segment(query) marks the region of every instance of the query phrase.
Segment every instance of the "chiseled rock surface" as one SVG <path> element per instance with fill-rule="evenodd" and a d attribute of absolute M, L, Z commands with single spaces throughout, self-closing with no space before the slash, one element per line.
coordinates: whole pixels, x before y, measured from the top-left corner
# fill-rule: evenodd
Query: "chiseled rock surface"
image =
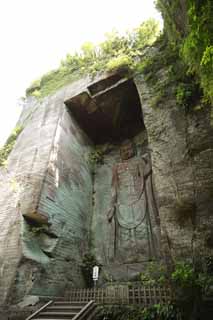
<path fill-rule="evenodd" d="M 179 259 L 183 257 L 191 257 L 211 253 L 213 246 L 213 215 L 212 213 L 213 203 L 213 128 L 211 124 L 211 106 L 202 109 L 191 111 L 185 110 L 184 106 L 177 106 L 174 95 L 165 97 L 157 107 L 153 108 L 151 105 L 151 101 L 156 94 L 148 84 L 143 76 L 139 75 L 135 80 L 140 95 L 145 125 L 147 130 L 149 145 L 151 151 L 153 172 L 160 216 L 164 247 L 166 255 L 171 255 L 175 259 Z M 159 70 L 158 77 L 160 81 L 166 81 L 167 76 L 165 70 Z"/>
<path fill-rule="evenodd" d="M 19 136 L 8 160 L 8 168 L 1 173 L 4 178 L 0 184 L 1 197 L 0 202 L 1 207 L 0 216 L 0 285 L 1 291 L 0 304 L 8 303 L 8 299 L 14 303 L 18 302 L 20 298 L 26 295 L 50 295 L 58 294 L 67 286 L 82 286 L 83 282 L 80 271 L 82 252 L 87 250 L 92 201 L 92 178 L 88 162 L 85 160 L 90 150 L 91 142 L 87 139 L 78 126 L 71 118 L 63 102 L 86 89 L 89 79 L 82 80 L 62 89 L 53 96 L 45 98 L 41 103 L 29 97 L 23 104 L 23 110 L 18 125 L 25 127 Z M 41 223 L 39 227 L 35 222 Z"/>
<path fill-rule="evenodd" d="M 112 196 L 110 192 L 112 176 L 112 165 L 120 159 L 118 150 L 105 166 L 96 170 L 95 177 L 89 159 L 94 146 L 73 118 L 65 105 L 72 97 L 87 97 L 88 101 L 92 95 L 96 97 L 105 92 L 105 86 L 114 90 L 113 83 L 123 80 L 117 77 L 98 82 L 101 78 L 94 79 L 95 86 L 88 77 L 59 90 L 55 95 L 46 98 L 41 102 L 29 98 L 24 102 L 23 111 L 18 124 L 24 127 L 9 158 L 7 169 L 0 172 L 2 178 L 0 185 L 0 285 L 1 291 L 0 304 L 21 302 L 24 296 L 56 296 L 64 293 L 67 288 L 84 286 L 84 281 L 80 267 L 83 255 L 88 251 L 92 240 L 97 258 L 111 262 L 105 258 L 107 228 L 99 225 L 107 222 L 106 211 Z M 145 127 L 143 130 L 145 137 L 138 135 L 136 143 L 138 150 L 144 150 L 151 155 L 155 194 L 157 198 L 164 251 L 166 258 L 189 258 L 195 255 L 210 253 L 213 247 L 213 217 L 212 213 L 213 203 L 213 129 L 211 125 L 211 108 L 207 107 L 196 111 L 188 111 L 183 107 L 177 106 L 174 95 L 168 95 L 154 110 L 151 106 L 152 101 L 157 95 L 140 74 L 134 79 L 140 97 Z M 138 258 L 129 260 L 130 266 L 125 265 L 120 269 L 113 259 L 109 269 L 124 278 L 127 269 L 127 274 L 137 275 L 140 268 Z M 93 112 L 93 103 L 85 109 L 82 101 L 84 117 Z M 159 70 L 159 81 L 167 81 L 166 70 Z M 153 225 L 157 235 L 158 229 L 157 220 Z M 104 181 L 108 187 L 103 190 Z M 103 242 L 98 241 L 102 235 Z M 99 188 L 99 183 L 103 185 Z"/>

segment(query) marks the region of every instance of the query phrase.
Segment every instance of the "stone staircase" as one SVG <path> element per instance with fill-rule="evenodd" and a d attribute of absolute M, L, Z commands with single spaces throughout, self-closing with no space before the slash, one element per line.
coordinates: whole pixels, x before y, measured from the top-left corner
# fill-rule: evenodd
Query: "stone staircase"
<path fill-rule="evenodd" d="M 70 319 L 75 320 L 92 320 L 96 314 L 97 312 L 96 305 L 93 300 L 88 303 L 89 302 L 85 302 L 59 301 L 50 301 L 33 314 L 26 319 L 27 320 L 48 320 L 66 320 Z"/>

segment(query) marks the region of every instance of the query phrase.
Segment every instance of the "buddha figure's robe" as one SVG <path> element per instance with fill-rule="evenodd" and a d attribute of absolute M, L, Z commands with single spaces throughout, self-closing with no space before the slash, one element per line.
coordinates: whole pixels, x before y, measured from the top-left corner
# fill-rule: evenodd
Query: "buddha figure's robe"
<path fill-rule="evenodd" d="M 111 192 L 112 196 L 111 206 L 107 216 L 111 227 L 111 237 L 114 260 L 122 262 L 137 262 L 157 258 L 159 254 L 159 220 L 153 192 L 152 179 L 152 172 L 149 158 L 145 156 L 140 158 L 136 156 L 116 164 L 113 168 Z"/>

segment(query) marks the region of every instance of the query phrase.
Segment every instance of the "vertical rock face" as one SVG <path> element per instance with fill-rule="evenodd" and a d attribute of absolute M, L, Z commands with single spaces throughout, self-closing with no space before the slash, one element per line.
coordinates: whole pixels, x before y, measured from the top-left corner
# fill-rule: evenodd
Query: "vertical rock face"
<path fill-rule="evenodd" d="M 1 289 L 2 293 L 1 298 L 3 303 L 11 291 L 16 280 L 17 272 L 23 256 L 21 229 L 24 222 L 23 215 L 27 213 L 35 213 L 39 199 L 43 179 L 49 159 L 49 155 L 56 126 L 56 119 L 59 115 L 59 111 L 55 110 L 55 104 L 50 108 L 51 103 L 45 102 L 41 105 L 34 101 L 30 101 L 20 120 L 20 122 L 25 128 L 19 137 L 14 149 L 10 156 L 7 168 L 4 176 L 4 180 L 1 184 L 1 213 L 0 217 L 1 221 L 1 239 L 0 243 L 1 261 Z M 52 120 L 48 130 L 45 123 L 47 110 L 52 114 Z M 42 138 L 45 134 L 45 144 Z M 42 218 L 47 219 L 42 215 L 38 215 Z"/>
<path fill-rule="evenodd" d="M 180 36 L 185 36 L 187 32 L 188 27 L 187 22 L 188 24 L 187 9 L 187 1 L 185 0 L 180 0 L 176 1 L 170 0 L 158 0 L 156 3 L 158 8 L 162 15 L 164 22 L 164 31 L 171 40 L 173 40 L 177 35 Z"/>
<path fill-rule="evenodd" d="M 29 226 L 24 223 L 23 238 L 23 247 L 24 255 L 31 260 L 35 261 L 42 266 L 34 280 L 34 283 L 31 294 L 41 294 L 41 288 L 43 293 L 52 295 L 59 293 L 61 287 L 63 291 L 67 285 L 69 287 L 80 285 L 82 287 L 83 283 L 80 270 L 81 258 L 84 252 L 88 251 L 89 228 L 92 211 L 92 178 L 89 166 L 87 162 L 87 155 L 91 147 L 91 143 L 78 126 L 71 118 L 67 110 L 60 103 L 59 107 L 62 113 L 58 121 L 49 157 L 49 161 L 44 177 L 38 205 L 37 212 L 47 217 L 47 226 L 43 225 L 40 231 L 33 223 L 37 219 L 33 216 L 25 215 L 27 222 L 29 216 Z"/>
<path fill-rule="evenodd" d="M 9 298 L 15 302 L 26 294 L 46 295 L 59 294 L 62 287 L 63 291 L 66 286 L 82 286 L 84 282 L 80 272 L 81 255 L 88 249 L 88 239 L 90 222 L 92 211 L 92 176 L 87 160 L 87 156 L 91 147 L 91 143 L 70 115 L 64 103 L 68 99 L 82 90 L 81 86 L 85 87 L 84 80 L 58 92 L 56 96 L 48 98 L 42 103 L 35 102 L 34 100 L 26 102 L 19 122 L 24 128 L 10 156 L 8 166 L 4 175 L 4 183 L 1 183 L 1 240 L 0 244 L 1 260 L 1 304 Z"/>
<path fill-rule="evenodd" d="M 159 108 L 152 109 L 151 102 L 156 93 L 152 91 L 141 74 L 133 80 L 114 75 L 97 79 L 92 83 L 89 79 L 84 79 L 60 90 L 54 96 L 48 97 L 41 103 L 30 99 L 26 101 L 19 123 L 24 127 L 9 158 L 8 166 L 4 173 L 4 181 L 0 184 L 1 201 L 0 224 L 0 265 L 1 305 L 10 299 L 18 302 L 24 295 L 58 295 L 63 293 L 67 288 L 85 286 L 81 270 L 82 256 L 91 250 L 98 261 L 102 264 L 106 279 L 128 280 L 141 272 L 146 262 L 162 258 L 162 251 L 159 244 L 163 243 L 165 255 L 171 258 L 188 258 L 202 251 L 206 254 L 212 250 L 213 242 L 212 217 L 213 197 L 213 130 L 211 125 L 209 108 L 201 109 L 195 112 L 188 112 L 176 105 L 175 99 L 170 96 L 164 99 Z M 166 77 L 166 73 L 161 69 L 161 78 Z M 160 240 L 160 229 L 163 236 Z"/>
<path fill-rule="evenodd" d="M 159 258 L 159 222 L 157 209 L 154 202 L 151 163 L 147 142 L 147 136 L 143 121 L 139 97 L 133 81 L 116 75 L 98 80 L 92 84 L 85 79 L 61 90 L 41 103 L 31 100 L 25 102 L 24 109 L 19 122 L 24 128 L 10 156 L 5 178 L 5 183 L 1 185 L 2 191 L 1 224 L 3 232 L 1 234 L 1 273 L 2 303 L 12 298 L 14 302 L 27 295 L 61 295 L 67 288 L 85 286 L 81 270 L 82 256 L 90 250 L 88 243 L 92 244 L 96 257 L 116 279 L 116 272 L 125 275 L 126 269 L 122 270 L 121 264 L 132 265 L 133 271 L 128 274 L 133 275 L 140 271 L 141 262 Z M 97 159 L 97 149 L 102 150 L 101 159 Z"/>
<path fill-rule="evenodd" d="M 154 177 L 158 202 L 162 233 L 164 236 L 167 254 L 169 249 L 169 253 L 174 259 L 187 258 L 194 256 L 199 259 L 200 255 L 212 254 L 212 234 L 213 218 L 212 214 L 213 202 L 212 198 L 213 182 L 213 128 L 211 124 L 210 107 L 189 112 L 183 107 L 176 105 L 175 97 L 166 97 L 158 107 L 154 108 L 151 107 L 151 98 L 155 94 L 147 84 L 143 76 L 138 76 L 135 80 L 140 94 L 144 117 L 144 121 L 148 135 L 149 145 L 151 152 Z M 159 77 L 160 81 L 164 81 L 166 76 L 165 70 L 160 70 Z"/>

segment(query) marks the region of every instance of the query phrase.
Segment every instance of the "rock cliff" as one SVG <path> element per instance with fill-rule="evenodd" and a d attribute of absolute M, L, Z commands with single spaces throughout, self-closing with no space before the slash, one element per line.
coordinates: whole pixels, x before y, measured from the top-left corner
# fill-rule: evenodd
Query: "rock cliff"
<path fill-rule="evenodd" d="M 0 235 L 1 304 L 18 302 L 26 295 L 56 296 L 73 287 L 85 287 L 82 262 L 86 253 L 92 253 L 102 266 L 102 284 L 110 279 L 126 281 L 132 279 L 140 273 L 150 261 L 163 261 L 167 263 L 177 260 L 197 259 L 204 263 L 206 257 L 212 255 L 213 243 L 213 131 L 211 98 L 203 103 L 201 90 L 193 76 L 186 76 L 183 63 L 175 50 L 168 49 L 168 38 L 146 49 L 140 57 L 143 68 L 125 76 L 119 72 L 100 75 L 93 79 L 87 76 L 63 88 L 41 100 L 31 97 L 26 98 L 18 125 L 23 128 L 9 156 L 7 167 L 1 170 L 2 180 L 0 187 L 1 198 Z M 178 1 L 179 5 L 173 26 L 183 40 L 187 35 L 187 1 Z M 165 18 L 165 27 L 169 38 L 172 31 L 168 26 L 174 14 L 171 1 L 158 1 Z"/>

